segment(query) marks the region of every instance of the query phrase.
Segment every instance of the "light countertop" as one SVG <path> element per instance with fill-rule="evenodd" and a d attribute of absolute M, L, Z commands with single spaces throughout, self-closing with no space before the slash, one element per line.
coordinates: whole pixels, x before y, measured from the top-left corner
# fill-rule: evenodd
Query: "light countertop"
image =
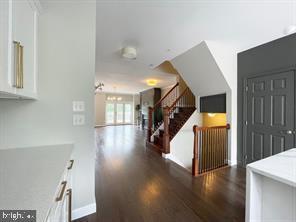
<path fill-rule="evenodd" d="M 259 161 L 247 165 L 247 169 L 251 170 L 257 173 L 270 178 L 289 185 L 295 187 L 296 187 L 296 148 L 283 152 L 278 154 Z"/>
<path fill-rule="evenodd" d="M 0 150 L 0 210 L 37 210 L 37 221 L 43 221 L 47 214 L 54 199 L 54 196 L 58 187 L 63 174 L 68 164 L 73 148 L 73 144 L 69 144 L 65 145 L 60 145 L 26 148 Z"/>

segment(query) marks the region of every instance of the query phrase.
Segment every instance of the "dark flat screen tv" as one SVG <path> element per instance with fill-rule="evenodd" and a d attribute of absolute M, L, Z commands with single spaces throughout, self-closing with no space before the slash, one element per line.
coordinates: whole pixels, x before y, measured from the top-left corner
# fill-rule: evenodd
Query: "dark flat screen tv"
<path fill-rule="evenodd" d="M 215 95 L 200 97 L 200 112 L 205 113 L 226 113 L 226 94 L 217 94 L 219 95 Z"/>

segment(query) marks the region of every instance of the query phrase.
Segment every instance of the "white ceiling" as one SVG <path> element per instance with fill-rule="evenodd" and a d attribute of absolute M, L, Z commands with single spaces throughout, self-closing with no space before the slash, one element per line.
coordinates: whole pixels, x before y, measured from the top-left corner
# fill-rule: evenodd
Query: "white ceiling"
<path fill-rule="evenodd" d="M 103 1 L 97 0 L 97 36 L 96 81 L 105 83 L 105 91 L 114 91 L 114 85 L 117 92 L 136 93 L 146 88 L 144 80 L 152 77 L 160 80 L 160 86 L 172 85 L 174 78 L 171 74 L 160 73 L 150 69 L 165 61 L 169 60 L 198 44 L 204 40 L 222 41 L 228 44 L 232 44 L 241 50 L 249 48 L 283 36 L 285 27 L 296 23 L 296 0 L 229 0 L 179 1 L 175 0 L 167 1 L 162 0 L 136 1 L 124 0 L 118 1 L 108 0 Z M 123 60 L 120 55 L 120 50 L 126 46 L 133 46 L 137 48 L 138 58 L 134 61 Z"/>

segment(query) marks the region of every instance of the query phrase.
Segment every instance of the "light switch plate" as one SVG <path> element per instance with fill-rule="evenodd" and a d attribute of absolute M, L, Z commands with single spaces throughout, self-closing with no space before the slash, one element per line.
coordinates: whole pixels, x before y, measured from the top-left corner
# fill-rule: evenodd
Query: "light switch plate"
<path fill-rule="evenodd" d="M 74 114 L 73 117 L 73 126 L 80 126 L 85 125 L 85 115 L 81 114 Z"/>
<path fill-rule="evenodd" d="M 73 106 L 73 112 L 84 112 L 85 110 L 85 105 L 84 101 L 74 101 L 72 102 Z"/>

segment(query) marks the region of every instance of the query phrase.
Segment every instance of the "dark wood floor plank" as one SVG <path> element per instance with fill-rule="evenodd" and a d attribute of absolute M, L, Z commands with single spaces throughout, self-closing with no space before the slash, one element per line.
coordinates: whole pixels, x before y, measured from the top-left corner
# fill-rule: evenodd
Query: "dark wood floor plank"
<path fill-rule="evenodd" d="M 234 167 L 225 168 L 205 175 L 193 178 L 188 171 L 171 161 L 164 159 L 157 153 L 145 147 L 145 133 L 137 127 L 128 125 L 130 126 L 113 126 L 100 128 L 96 130 L 96 142 L 97 146 L 96 157 L 96 189 L 97 213 L 81 219 L 76 222 L 172 222 L 189 222 L 193 221 L 202 222 L 228 222 L 235 221 L 239 222 L 244 221 L 245 201 L 245 169 Z"/>

